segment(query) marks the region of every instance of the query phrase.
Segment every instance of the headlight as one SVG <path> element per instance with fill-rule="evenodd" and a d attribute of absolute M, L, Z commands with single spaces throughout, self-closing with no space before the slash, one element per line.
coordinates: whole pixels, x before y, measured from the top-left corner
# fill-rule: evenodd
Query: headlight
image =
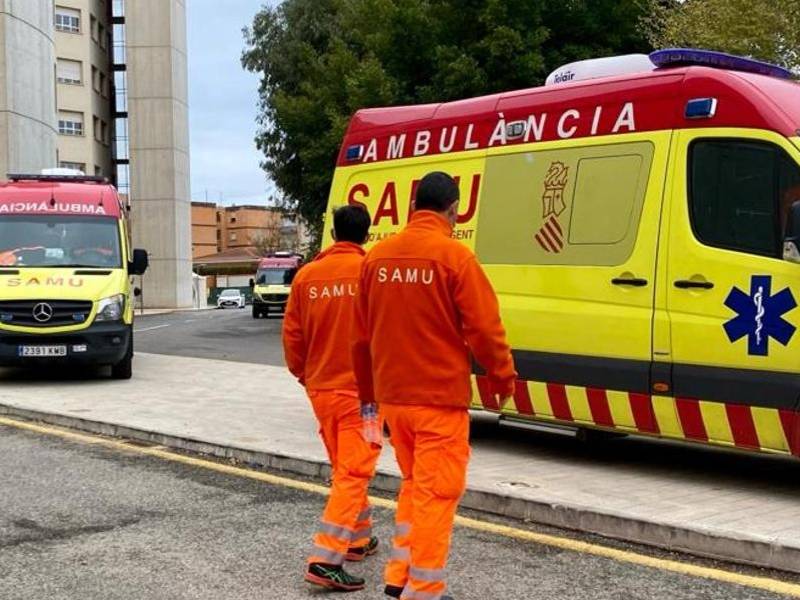
<path fill-rule="evenodd" d="M 110 321 L 118 321 L 122 319 L 125 305 L 125 296 L 122 294 L 118 294 L 101 300 L 99 301 L 97 314 L 95 318 L 95 322 Z"/>

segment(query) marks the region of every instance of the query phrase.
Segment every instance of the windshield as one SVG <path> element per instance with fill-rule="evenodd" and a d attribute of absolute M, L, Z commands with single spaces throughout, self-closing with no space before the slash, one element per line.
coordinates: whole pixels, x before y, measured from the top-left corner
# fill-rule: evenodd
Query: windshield
<path fill-rule="evenodd" d="M 281 268 L 270 268 L 257 271 L 256 285 L 290 285 L 297 271 L 296 268 L 287 269 Z"/>
<path fill-rule="evenodd" d="M 116 219 L 112 218 L 50 215 L 0 216 L 0 267 L 72 267 L 121 268 L 120 236 Z"/>
<path fill-rule="evenodd" d="M 225 290 L 221 293 L 221 297 L 237 297 L 241 294 L 238 290 L 228 289 L 229 290 Z"/>

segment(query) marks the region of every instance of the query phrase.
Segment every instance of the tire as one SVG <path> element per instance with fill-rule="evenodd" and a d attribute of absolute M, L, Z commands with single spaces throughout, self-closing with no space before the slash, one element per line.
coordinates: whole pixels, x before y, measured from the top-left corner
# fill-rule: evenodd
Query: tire
<path fill-rule="evenodd" d="M 257 306 L 253 306 L 252 309 L 252 316 L 255 320 L 256 319 L 260 318 L 261 314 L 259 310 L 255 307 Z"/>
<path fill-rule="evenodd" d="M 133 343 L 133 333 L 132 330 L 127 351 L 123 359 L 119 363 L 112 365 L 111 370 L 112 378 L 118 380 L 128 380 L 132 378 Z"/>

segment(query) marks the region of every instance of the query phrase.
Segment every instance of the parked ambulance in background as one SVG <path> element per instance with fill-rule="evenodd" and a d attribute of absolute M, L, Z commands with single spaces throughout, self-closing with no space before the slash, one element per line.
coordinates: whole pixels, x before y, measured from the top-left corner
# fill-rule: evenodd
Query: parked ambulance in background
<path fill-rule="evenodd" d="M 543 87 L 442 104 L 361 110 L 352 119 L 342 146 L 330 196 L 330 208 L 345 203 L 365 205 L 373 216 L 371 243 L 396 233 L 407 222 L 416 184 L 427 172 L 445 171 L 458 179 L 461 190 L 460 215 L 453 236 L 474 249 L 497 291 L 520 379 L 504 417 L 582 429 L 597 429 L 699 442 L 766 452 L 800 455 L 800 312 L 797 308 L 800 286 L 800 85 L 780 67 L 722 54 L 695 50 L 665 50 L 649 55 L 587 61 L 557 70 Z M 483 375 L 474 377 L 474 407 L 499 412 Z M 395 282 L 414 275 L 399 268 L 386 276 Z"/>
<path fill-rule="evenodd" d="M 292 281 L 302 263 L 302 259 L 300 255 L 287 252 L 277 252 L 260 260 L 255 279 L 250 281 L 253 292 L 252 316 L 256 319 L 273 313 L 284 314 Z"/>
<path fill-rule="evenodd" d="M 110 366 L 113 378 L 128 379 L 132 374 L 133 340 L 133 307 L 130 276 L 143 274 L 148 266 L 147 252 L 140 250 L 131 250 L 125 212 L 115 189 L 104 178 L 62 173 L 60 169 L 56 174 L 34 175 L 9 175 L 9 181 L 0 183 L 0 366 L 30 366 L 39 368 L 55 363 Z"/>

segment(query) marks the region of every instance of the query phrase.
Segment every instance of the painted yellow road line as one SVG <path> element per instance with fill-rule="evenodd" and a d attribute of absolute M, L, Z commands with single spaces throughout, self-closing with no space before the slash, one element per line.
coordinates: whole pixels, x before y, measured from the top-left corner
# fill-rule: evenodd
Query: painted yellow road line
<path fill-rule="evenodd" d="M 658 558 L 652 556 L 564 537 L 534 532 L 457 515 L 456 525 L 465 528 L 518 540 L 554 547 L 573 552 L 593 555 L 629 564 L 763 590 L 792 597 L 800 598 L 800 585 L 771 578 L 754 576 L 673 560 Z M 132 452 L 234 476 L 246 478 L 314 494 L 329 495 L 329 487 L 224 464 L 167 450 L 162 446 L 144 447 L 130 444 L 126 441 L 110 439 L 12 419 L 0 417 L 0 424 L 12 427 L 83 443 L 99 445 L 127 452 Z M 371 505 L 389 509 L 397 509 L 396 501 L 370 496 Z"/>

